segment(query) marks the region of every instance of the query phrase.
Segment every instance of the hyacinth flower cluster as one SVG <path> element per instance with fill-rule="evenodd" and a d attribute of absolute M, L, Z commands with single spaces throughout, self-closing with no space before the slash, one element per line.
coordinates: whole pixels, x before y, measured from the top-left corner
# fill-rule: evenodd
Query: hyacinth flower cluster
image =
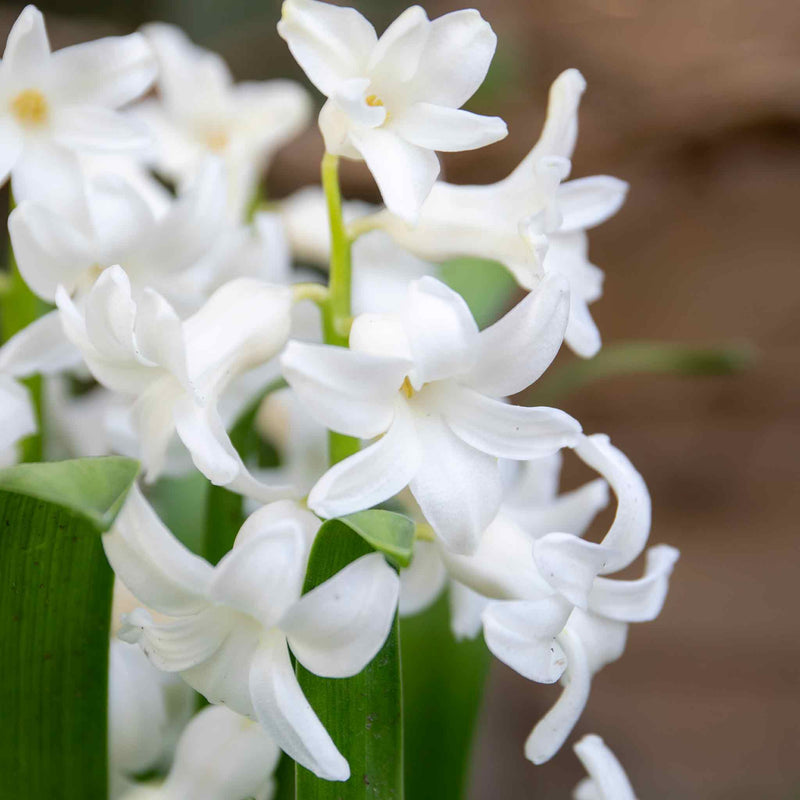
<path fill-rule="evenodd" d="M 325 145 L 321 185 L 259 205 L 259 179 L 280 147 L 309 126 L 316 97 L 291 80 L 236 84 L 224 62 L 168 24 L 51 52 L 41 12 L 29 5 L 13 25 L 0 66 L 0 171 L 14 194 L 8 229 L 19 279 L 52 310 L 29 320 L 0 349 L 0 450 L 13 462 L 19 442 L 44 423 L 72 456 L 124 453 L 141 461 L 142 477 L 103 543 L 125 607 L 112 641 L 110 723 L 114 795 L 132 800 L 268 798 L 280 752 L 327 781 L 347 781 L 352 769 L 299 684 L 293 661 L 315 675 L 338 680 L 361 674 L 385 644 L 396 617 L 421 614 L 447 590 L 455 638 L 482 638 L 495 657 L 535 684 L 562 684 L 561 694 L 524 743 L 525 757 L 542 765 L 565 744 L 588 701 L 592 676 L 624 653 L 629 625 L 658 617 L 678 553 L 666 544 L 648 547 L 652 510 L 646 484 L 625 453 L 560 409 L 515 402 L 547 371 L 565 343 L 578 358 L 591 358 L 603 344 L 588 307 L 602 295 L 603 273 L 588 259 L 587 232 L 619 210 L 628 187 L 607 175 L 568 180 L 584 79 L 574 68 L 555 78 L 540 139 L 509 177 L 489 185 L 455 185 L 441 180 L 438 153 L 480 149 L 508 135 L 504 121 L 462 109 L 483 82 L 495 52 L 497 36 L 476 10 L 455 11 L 433 20 L 418 5 L 406 10 L 380 35 L 357 10 L 311 0 L 286 0 L 276 30 L 323 99 L 317 122 Z M 192 551 L 167 528 L 147 499 L 159 479 L 192 472 L 246 499 L 250 512 L 229 551 L 216 563 Z M 310 591 L 303 591 L 310 556 L 323 521 L 390 504 L 414 522 L 413 555 L 403 566 L 377 551 L 356 559 Z M 520 290 L 502 317 L 481 329 L 465 299 L 443 281 L 439 265 L 458 256 L 491 259 L 509 270 Z M 624 800 L 635 797 L 621 766 L 597 736 L 588 736 L 574 747 L 589 773 L 575 797 Z M 256 402 L 251 436 L 270 439 L 282 462 L 269 470 L 247 460 L 231 439 L 233 424 Z M 384 205 L 342 200 L 338 178 L 339 159 L 363 160 L 374 179 Z M 577 459 L 597 476 L 568 493 L 558 490 L 563 457 Z M 612 493 L 617 507 L 605 532 L 584 538 Z M 24 380 L 37 375 L 44 379 L 45 401 L 30 394 Z M 641 578 L 613 577 L 644 556 Z M 133 777 L 159 767 L 162 779 L 139 784 Z M 192 689 L 211 705 L 192 716 Z"/>

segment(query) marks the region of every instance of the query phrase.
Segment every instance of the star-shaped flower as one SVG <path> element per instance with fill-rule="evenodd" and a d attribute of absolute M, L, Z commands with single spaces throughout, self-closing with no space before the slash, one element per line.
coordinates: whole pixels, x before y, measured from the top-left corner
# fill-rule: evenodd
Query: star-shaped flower
<path fill-rule="evenodd" d="M 332 678 L 350 677 L 361 671 L 382 648 L 393 621 L 399 589 L 398 576 L 379 553 L 364 555 L 302 597 L 301 592 L 310 547 L 320 523 L 316 517 L 288 500 L 264 506 L 248 518 L 238 534 L 233 548 L 215 567 L 191 553 L 170 534 L 138 491 L 134 489 L 113 531 L 102 538 L 112 568 L 142 603 L 165 616 L 157 621 L 143 608 L 130 614 L 120 636 L 127 641 L 137 642 L 159 670 L 178 673 L 212 703 L 222 704 L 257 721 L 287 755 L 325 780 L 347 780 L 350 769 L 303 695 L 290 660 L 289 648 L 300 663 L 316 675 Z"/>
<path fill-rule="evenodd" d="M 460 109 L 483 82 L 496 47 L 496 35 L 476 10 L 455 11 L 431 21 L 419 5 L 405 10 L 378 39 L 373 27 L 358 11 L 312 0 L 285 0 L 278 31 L 313 84 L 328 98 L 318 120 L 329 153 L 365 160 L 389 209 L 409 221 L 414 221 L 440 170 L 435 151 L 462 151 L 482 147 L 506 137 L 506 124 L 499 118 L 480 116 Z"/>
<path fill-rule="evenodd" d="M 581 430 L 577 421 L 558 409 L 519 407 L 501 400 L 531 385 L 551 362 L 559 348 L 568 312 L 567 293 L 557 277 L 546 281 L 493 326 L 480 332 L 462 297 L 435 279 L 427 277 L 411 283 L 404 312 L 396 314 L 363 314 L 355 319 L 350 336 L 350 349 L 291 341 L 281 359 L 283 374 L 311 413 L 325 426 L 340 433 L 378 441 L 330 469 L 309 493 L 309 507 L 328 518 L 369 508 L 409 486 L 424 515 L 447 548 L 463 554 L 474 550 L 480 537 L 499 510 L 502 491 L 498 458 L 526 459 L 547 455 L 575 442 Z"/>
<path fill-rule="evenodd" d="M 57 196 L 68 202 L 79 188 L 72 180 L 77 151 L 136 151 L 148 146 L 149 138 L 144 129 L 115 110 L 145 93 L 155 77 L 156 62 L 150 47 L 140 34 L 105 38 L 51 52 L 42 14 L 30 4 L 22 12 L 9 33 L 0 71 L 0 182 L 11 173 L 15 199 L 52 199 Z"/>

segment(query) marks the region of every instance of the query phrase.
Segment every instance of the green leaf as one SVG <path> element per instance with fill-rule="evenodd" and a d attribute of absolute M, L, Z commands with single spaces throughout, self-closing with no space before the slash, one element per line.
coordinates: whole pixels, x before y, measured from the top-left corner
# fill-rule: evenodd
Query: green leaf
<path fill-rule="evenodd" d="M 188 474 L 176 477 L 163 477 L 146 490 L 147 497 L 168 529 L 185 545 L 196 554 L 201 554 L 204 546 L 204 537 L 205 513 L 208 494 L 210 487 L 208 480 L 199 471 L 193 471 Z"/>
<path fill-rule="evenodd" d="M 297 663 L 296 673 L 303 692 L 350 766 L 351 776 L 347 782 L 332 782 L 321 780 L 302 767 L 296 769 L 296 799 L 301 800 L 403 800 L 403 764 L 402 699 L 398 626 L 396 620 L 384 646 L 369 665 L 359 675 L 346 679 L 327 679 L 314 675 Z M 361 536 L 340 520 L 331 520 L 322 526 L 311 550 L 304 588 L 306 593 L 331 577 L 351 562 L 373 550 Z"/>
<path fill-rule="evenodd" d="M 496 321 L 509 306 L 514 296 L 519 290 L 515 280 L 505 267 L 498 262 L 476 258 L 458 258 L 443 263 L 440 267 L 440 277 L 449 286 L 464 297 L 478 324 L 482 328 Z"/>
<path fill-rule="evenodd" d="M 385 554 L 394 564 L 405 567 L 410 564 L 413 551 L 415 524 L 407 517 L 398 513 L 377 509 L 372 509 L 337 518 L 359 535 L 376 550 Z"/>
<path fill-rule="evenodd" d="M 534 404 L 549 405 L 557 402 L 583 386 L 598 380 L 637 374 L 666 374 L 690 376 L 704 376 L 723 375 L 738 372 L 752 365 L 756 357 L 753 347 L 746 344 L 735 344 L 720 346 L 706 346 L 665 342 L 631 341 L 604 346 L 596 356 L 590 359 L 576 359 L 545 374 L 526 394 L 525 401 Z"/>
<path fill-rule="evenodd" d="M 418 800 L 462 800 L 466 797 L 474 733 L 481 706 L 484 685 L 492 657 L 482 640 L 457 642 L 450 631 L 448 599 L 445 592 L 434 605 L 423 613 L 402 620 L 400 624 L 403 657 L 402 662 L 405 742 L 405 784 L 408 797 Z"/>
<path fill-rule="evenodd" d="M 0 470 L 0 490 L 30 497 L 73 511 L 85 518 L 100 531 L 107 530 L 119 511 L 138 472 L 139 466 L 137 462 L 123 457 L 110 456 L 39 464 L 23 464 Z"/>
<path fill-rule="evenodd" d="M 0 771 L 4 795 L 20 800 L 105 798 L 107 790 L 106 758 L 108 651 L 113 575 L 103 552 L 100 534 L 110 526 L 137 474 L 136 462 L 119 458 L 101 458 L 48 464 L 24 465 L 0 471 L 0 709 Z"/>

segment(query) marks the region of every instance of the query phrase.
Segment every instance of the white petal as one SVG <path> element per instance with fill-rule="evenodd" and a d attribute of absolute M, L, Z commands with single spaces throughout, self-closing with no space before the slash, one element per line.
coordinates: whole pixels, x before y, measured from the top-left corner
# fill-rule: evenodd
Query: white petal
<path fill-rule="evenodd" d="M 0 185 L 4 184 L 10 173 L 17 163 L 23 150 L 24 138 L 18 126 L 7 116 L 2 116 L 0 120 Z"/>
<path fill-rule="evenodd" d="M 37 203 L 25 202 L 13 210 L 9 218 L 9 232 L 19 271 L 27 285 L 42 299 L 53 302 L 58 285 L 64 285 L 69 293 L 74 290 L 78 281 L 94 263 L 92 244 L 86 236 L 62 216 Z"/>
<path fill-rule="evenodd" d="M 516 406 L 485 396 L 465 387 L 448 387 L 447 402 L 442 404 L 444 418 L 451 429 L 460 439 L 481 452 L 498 457 L 523 460 L 547 456 L 566 446 L 572 446 L 578 439 L 581 429 L 580 424 L 564 412 L 554 408 Z"/>
<path fill-rule="evenodd" d="M 367 78 L 352 78 L 341 83 L 331 97 L 331 101 L 347 115 L 348 122 L 370 128 L 376 128 L 385 122 L 387 114 L 385 107 L 369 105 L 366 101 L 366 93 L 371 81 Z"/>
<path fill-rule="evenodd" d="M 222 706 L 202 708 L 192 719 L 181 734 L 169 774 L 159 790 L 167 797 L 190 797 L 194 800 L 218 800 L 222 798 L 256 797 L 270 779 L 280 756 L 280 749 L 259 724 Z"/>
<path fill-rule="evenodd" d="M 582 536 L 598 512 L 608 504 L 608 486 L 604 479 L 596 479 L 575 490 L 563 494 L 548 503 L 538 504 L 534 502 L 526 503 L 505 504 L 505 510 L 512 518 L 534 537 L 539 537 L 551 532 L 559 531 Z"/>
<path fill-rule="evenodd" d="M 573 68 L 562 72 L 552 84 L 549 95 L 546 121 L 541 136 L 532 150 L 515 171 L 515 176 L 533 168 L 534 164 L 542 158 L 550 156 L 557 156 L 571 159 L 574 150 L 578 129 L 577 115 L 581 98 L 586 88 L 586 81 L 578 70 Z"/>
<path fill-rule="evenodd" d="M 54 114 L 55 140 L 68 148 L 114 152 L 143 151 L 150 143 L 150 138 L 145 128 L 137 121 L 118 112 L 97 106 L 85 105 L 74 105 L 57 110 Z"/>
<path fill-rule="evenodd" d="M 558 352 L 566 329 L 569 312 L 569 287 L 563 279 L 557 276 L 547 276 L 540 285 L 497 322 L 480 333 L 478 354 L 476 364 L 469 378 L 469 384 L 482 393 L 498 397 L 516 394 L 534 383 L 548 367 Z"/>
<path fill-rule="evenodd" d="M 505 497 L 506 504 L 512 508 L 523 507 L 538 508 L 554 501 L 558 493 L 563 458 L 560 451 L 549 456 L 522 462 L 505 461 L 500 464 L 505 471 L 504 476 L 507 486 Z M 570 529 L 560 528 L 552 528 L 549 530 L 565 530 L 575 532 Z"/>
<path fill-rule="evenodd" d="M 83 173 L 77 155 L 66 148 L 47 140 L 43 139 L 34 143 L 27 141 L 23 154 L 12 170 L 12 188 L 15 200 L 19 205 L 28 200 L 43 204 L 60 215 L 65 217 L 82 230 L 88 230 L 90 224 Z"/>
<path fill-rule="evenodd" d="M 636 800 L 633 789 L 623 768 L 611 750 L 607 747 L 599 736 L 592 734 L 585 736 L 574 745 L 573 749 L 581 761 L 598 791 L 598 796 L 604 800 Z"/>
<path fill-rule="evenodd" d="M 414 478 L 420 465 L 421 453 L 414 425 L 404 401 L 397 401 L 394 420 L 385 435 L 369 446 L 331 467 L 317 482 L 308 496 L 308 507 L 323 517 L 334 517 L 373 507 L 398 493 Z"/>
<path fill-rule="evenodd" d="M 0 452 L 4 451 L 20 439 L 36 432 L 37 425 L 29 392 L 25 387 L 6 375 L 0 375 Z"/>
<path fill-rule="evenodd" d="M 567 631 L 579 640 L 583 649 L 590 674 L 594 675 L 605 666 L 619 659 L 623 655 L 627 640 L 628 624 L 610 619 L 575 608 L 567 624 Z"/>
<path fill-rule="evenodd" d="M 419 6 L 412 6 L 401 13 L 382 34 L 371 54 L 367 68 L 373 82 L 379 90 L 386 85 L 391 86 L 409 81 L 417 71 L 422 53 L 427 41 L 430 25 L 426 12 Z"/>
<path fill-rule="evenodd" d="M 411 144 L 428 149 L 445 152 L 457 152 L 480 148 L 498 141 L 506 137 L 508 132 L 506 124 L 501 118 L 484 116 L 463 110 L 425 103 L 414 103 L 390 121 L 389 128 Z"/>
<path fill-rule="evenodd" d="M 571 605 L 560 598 L 554 596 L 535 602 L 521 601 L 493 602 L 488 605 L 482 615 L 484 637 L 488 648 L 495 656 L 527 679 L 542 683 L 554 683 L 561 677 L 567 666 L 566 656 L 557 640 L 565 625 L 571 611 Z"/>
<path fill-rule="evenodd" d="M 409 143 L 387 128 L 351 130 L 349 138 L 365 160 L 378 186 L 385 204 L 389 210 L 411 224 L 416 222 L 422 205 L 432 189 L 440 170 L 438 159 L 433 151 Z"/>
<path fill-rule="evenodd" d="M 48 313 L 31 323 L 9 339 L 0 349 L 0 371 L 16 377 L 25 377 L 35 374 L 54 374 L 78 366 L 81 362 L 80 352 L 66 337 L 62 326 L 60 312 L 56 310 Z"/>
<path fill-rule="evenodd" d="M 223 557 L 214 570 L 214 576 L 209 588 L 209 599 L 234 608 L 255 618 L 266 628 L 272 627 L 286 611 L 298 598 L 305 564 L 306 548 L 305 536 L 294 526 L 288 526 L 284 531 L 278 532 L 267 531 L 238 544 Z"/>
<path fill-rule="evenodd" d="M 118 635 L 123 641 L 137 643 L 155 666 L 164 672 L 179 672 L 190 669 L 206 661 L 218 650 L 229 634 L 232 619 L 231 612 L 224 609 L 209 607 L 197 613 L 156 623 L 147 611 L 141 608 L 125 616 Z"/>
<path fill-rule="evenodd" d="M 286 0 L 282 7 L 282 17 L 278 25 L 278 33 L 287 43 L 292 54 L 313 84 L 325 95 L 330 96 L 338 83 L 349 78 L 358 77 L 366 68 L 367 61 L 378 40 L 374 28 L 358 11 L 312 0 Z"/>
<path fill-rule="evenodd" d="M 137 487 L 133 486 L 111 532 L 103 536 L 103 545 L 109 561 L 116 574 L 141 602 L 163 613 L 178 615 L 196 613 L 207 606 L 205 595 L 212 576 L 212 567 L 204 560 L 193 554 L 170 533 L 144 498 Z"/>
<path fill-rule="evenodd" d="M 477 550 L 470 556 L 455 555 L 443 550 L 442 555 L 450 576 L 488 598 L 508 600 L 538 600 L 553 595 L 552 588 L 539 573 L 534 563 L 532 551 L 532 538 L 502 511 L 496 517 L 481 536 Z"/>
<path fill-rule="evenodd" d="M 264 728 L 287 755 L 322 779 L 346 781 L 350 776 L 349 766 L 338 750 L 306 699 L 296 679 L 290 660 L 285 638 L 281 635 L 275 635 L 260 647 L 253 660 L 250 672 L 250 689 L 253 705 L 259 721 Z"/>
<path fill-rule="evenodd" d="M 358 674 L 380 651 L 390 631 L 397 607 L 399 591 L 399 578 L 380 553 L 370 553 L 349 564 L 332 577 L 303 596 L 287 611 L 279 625 L 286 635 L 291 651 L 307 670 L 323 677 L 344 678 Z"/>
<path fill-rule="evenodd" d="M 482 631 L 482 615 L 491 601 L 460 582 L 455 580 L 450 580 L 449 595 L 451 618 L 451 628 L 454 638 L 458 641 L 475 639 Z"/>
<path fill-rule="evenodd" d="M 564 219 L 558 233 L 564 233 L 591 228 L 605 221 L 616 213 L 624 202 L 628 188 L 628 183 L 609 176 L 593 176 L 568 182 L 560 185 L 557 192 L 557 203 Z"/>
<path fill-rule="evenodd" d="M 425 517 L 446 548 L 456 553 L 467 554 L 475 551 L 481 535 L 495 517 L 500 507 L 502 487 L 496 459 L 475 450 L 453 434 L 444 422 L 434 417 L 426 418 L 419 416 L 415 420 L 423 452 L 421 465 L 409 486 Z"/>
<path fill-rule="evenodd" d="M 412 358 L 411 347 L 408 334 L 405 327 L 403 318 L 398 313 L 380 313 L 367 312 L 358 315 L 353 322 L 349 337 L 349 345 L 351 349 L 377 356 L 398 358 L 406 360 L 410 370 Z M 385 272 L 380 276 L 385 279 Z"/>
<path fill-rule="evenodd" d="M 254 718 L 255 714 L 249 687 L 251 665 L 264 633 L 263 628 L 253 619 L 230 609 L 217 607 L 213 609 L 223 620 L 227 620 L 227 634 L 219 647 L 204 660 L 181 673 L 183 679 L 210 702 L 227 706 L 238 713 Z"/>
<path fill-rule="evenodd" d="M 117 108 L 141 96 L 150 86 L 156 75 L 157 66 L 152 48 L 141 34 L 135 33 L 125 36 L 104 38 L 64 48 L 53 54 L 51 63 L 55 82 L 54 87 L 60 102 L 67 104 L 85 104 Z"/>
<path fill-rule="evenodd" d="M 139 351 L 144 358 L 162 367 L 169 372 L 183 385 L 188 385 L 188 379 L 186 359 L 186 351 L 181 320 L 173 308 L 161 295 L 149 288 L 145 288 L 138 303 L 134 331 Z"/>
<path fill-rule="evenodd" d="M 183 394 L 180 386 L 169 376 L 165 376 L 143 388 L 130 409 L 131 433 L 137 441 L 138 447 L 134 452 L 140 459 L 145 472 L 144 477 L 146 483 L 152 483 L 160 477 L 165 468 L 169 447 L 174 438 L 175 430 L 174 410 L 176 401 Z M 106 377 L 107 370 L 99 371 L 95 362 L 90 360 L 89 365 L 96 376 Z M 119 373 L 113 377 L 118 378 Z"/>
<path fill-rule="evenodd" d="M 654 620 L 662 609 L 668 589 L 669 578 L 680 553 L 675 548 L 665 545 L 660 545 L 647 550 L 645 575 L 637 580 L 619 580 L 603 578 L 597 578 L 589 595 L 589 606 L 592 612 L 615 620 L 627 622 L 640 622 Z"/>
<path fill-rule="evenodd" d="M 201 396 L 214 396 L 240 373 L 264 363 L 277 354 L 288 340 L 291 322 L 291 290 L 287 287 L 272 285 L 248 278 L 238 278 L 227 283 L 215 291 L 202 308 L 184 322 L 190 378 Z"/>
<path fill-rule="evenodd" d="M 584 651 L 580 641 L 567 630 L 558 636 L 558 641 L 568 661 L 568 668 L 563 678 L 564 689 L 555 704 L 539 722 L 532 731 L 525 743 L 525 756 L 536 765 L 547 762 L 558 751 L 574 727 L 584 708 L 588 699 L 590 688 L 590 675 Z"/>
<path fill-rule="evenodd" d="M 387 430 L 392 421 L 398 391 L 411 364 L 403 359 L 382 357 L 343 348 L 290 341 L 280 359 L 283 375 L 313 416 L 326 427 L 348 435 L 370 438 Z"/>
<path fill-rule="evenodd" d="M 555 532 L 547 534 L 536 541 L 533 548 L 534 559 L 541 574 L 550 585 L 573 605 L 586 609 L 588 604 L 588 596 L 597 575 L 605 566 L 611 552 L 607 547 L 583 540 L 572 534 Z"/>
<path fill-rule="evenodd" d="M 624 454 L 612 445 L 607 436 L 599 434 L 581 438 L 574 451 L 587 465 L 596 470 L 606 479 L 617 497 L 617 510 L 613 523 L 601 543 L 616 552 L 611 556 L 603 574 L 615 572 L 627 566 L 642 552 L 649 535 L 651 520 L 651 503 L 649 494 L 644 480 Z"/>
<path fill-rule="evenodd" d="M 415 389 L 420 389 L 423 384 L 459 375 L 470 369 L 474 359 L 474 353 L 478 340 L 478 327 L 463 297 L 436 279 L 427 276 L 411 282 L 407 302 L 402 311 L 402 319 L 407 335 L 414 365 L 409 377 Z"/>
<path fill-rule="evenodd" d="M 18 83 L 37 79 L 50 60 L 50 47 L 42 14 L 34 5 L 28 5 L 23 10 L 13 25 L 9 34 L 2 60 L 2 68 L 3 78 Z"/>
<path fill-rule="evenodd" d="M 420 60 L 414 85 L 414 96 L 419 100 L 434 104 L 459 108 L 472 96 L 482 83 L 487 73 L 496 48 L 497 38 L 490 26 L 474 8 L 445 14 L 430 23 L 426 45 Z"/>
<path fill-rule="evenodd" d="M 434 603 L 445 587 L 447 573 L 440 556 L 438 546 L 432 542 L 420 540 L 415 542 L 413 556 L 410 566 L 400 571 L 400 595 L 398 611 L 401 617 L 412 616 L 424 610 Z"/>
<path fill-rule="evenodd" d="M 578 355 L 583 358 L 591 358 L 598 353 L 602 345 L 601 335 L 591 315 L 586 302 L 573 294 L 571 298 L 569 319 L 564 338 L 568 346 Z"/>

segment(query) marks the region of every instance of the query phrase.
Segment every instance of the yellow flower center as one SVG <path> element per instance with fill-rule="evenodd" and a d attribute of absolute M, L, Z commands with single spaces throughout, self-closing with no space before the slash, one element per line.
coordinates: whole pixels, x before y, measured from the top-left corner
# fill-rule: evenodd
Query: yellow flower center
<path fill-rule="evenodd" d="M 414 389 L 410 382 L 408 377 L 405 378 L 399 390 L 409 399 L 416 393 Z"/>
<path fill-rule="evenodd" d="M 42 92 L 37 89 L 28 88 L 22 91 L 11 101 L 11 108 L 20 123 L 29 127 L 40 127 L 47 121 L 48 113 L 48 107 L 47 102 Z"/>
<path fill-rule="evenodd" d="M 227 133 L 223 131 L 213 131 L 208 134 L 206 138 L 206 143 L 209 149 L 215 152 L 221 152 L 229 145 L 229 137 Z"/>
<path fill-rule="evenodd" d="M 370 94 L 372 95 L 367 96 L 365 100 L 366 104 L 371 107 L 383 107 L 384 103 L 381 98 L 374 94 Z"/>

